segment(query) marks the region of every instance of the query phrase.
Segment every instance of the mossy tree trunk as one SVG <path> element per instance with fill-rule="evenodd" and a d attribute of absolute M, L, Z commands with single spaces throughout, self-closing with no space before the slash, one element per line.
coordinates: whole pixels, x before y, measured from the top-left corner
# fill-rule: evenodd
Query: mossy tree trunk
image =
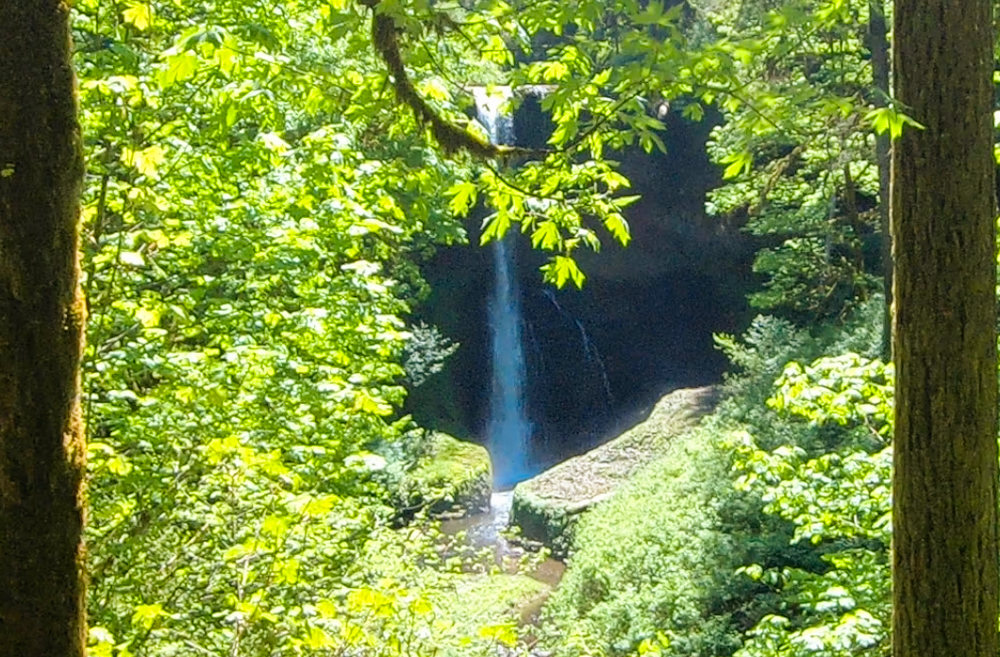
<path fill-rule="evenodd" d="M 998 654 L 997 453 L 997 399 L 995 209 L 992 109 L 993 36 L 990 0 L 897 0 L 894 15 L 894 83 L 896 99 L 924 129 L 908 128 L 893 149 L 892 224 L 895 276 L 894 348 L 897 371 L 895 424 L 893 576 L 893 657 L 994 657 Z"/>
<path fill-rule="evenodd" d="M 892 330 L 892 306 L 893 268 L 891 248 L 891 234 L 889 214 L 890 196 L 890 137 L 887 132 L 875 136 L 875 152 L 879 183 L 878 200 L 879 225 L 882 236 L 881 250 L 884 290 L 883 321 L 883 331 L 881 349 L 881 359 L 888 361 L 892 356 L 891 334 Z M 874 88 L 875 92 L 874 103 L 875 107 L 885 107 L 889 96 L 889 49 L 884 0 L 869 0 L 869 14 L 868 35 Z"/>
<path fill-rule="evenodd" d="M 79 289 L 78 240 L 78 197 L 83 168 L 69 41 L 69 9 L 61 0 L 0 0 L 0 657 L 76 657 L 85 654 L 85 635 L 82 530 L 84 517 L 81 494 L 85 457 L 79 403 L 79 377 L 84 309 Z"/>

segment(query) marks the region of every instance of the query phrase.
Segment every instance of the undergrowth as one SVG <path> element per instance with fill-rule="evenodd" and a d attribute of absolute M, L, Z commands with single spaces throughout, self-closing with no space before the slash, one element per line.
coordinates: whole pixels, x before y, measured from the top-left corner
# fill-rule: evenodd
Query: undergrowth
<path fill-rule="evenodd" d="M 566 576 L 545 609 L 542 643 L 558 657 L 617 657 L 632 654 L 727 656 L 739 649 L 751 628 L 787 604 L 780 585 L 765 578 L 749 578 L 739 570 L 750 563 L 769 569 L 822 573 L 830 566 L 823 558 L 829 547 L 793 541 L 794 524 L 778 515 L 766 513 L 759 492 L 735 487 L 734 450 L 749 437 L 767 450 L 786 444 L 814 454 L 830 450 L 846 439 L 843 427 L 806 422 L 777 413 L 765 403 L 775 393 L 775 383 L 789 361 L 808 362 L 825 353 L 854 352 L 873 357 L 879 348 L 881 300 L 874 297 L 843 324 L 808 332 L 777 318 L 759 317 L 739 340 L 722 335 L 717 340 L 735 367 L 724 384 L 726 398 L 717 412 L 699 427 L 677 438 L 664 456 L 649 464 L 607 501 L 586 514 L 578 526 Z"/>
<path fill-rule="evenodd" d="M 547 608 L 544 629 L 549 643 L 560 657 L 587 655 L 625 655 L 635 650 L 645 639 L 655 638 L 659 629 L 670 628 L 666 635 L 675 653 L 730 653 L 738 644 L 732 610 L 706 615 L 706 608 L 727 606 L 718 594 L 738 564 L 735 541 L 722 530 L 722 508 L 733 495 L 726 455 L 708 430 L 695 430 L 678 439 L 665 456 L 645 468 L 616 495 L 583 518 L 577 532 L 577 549 L 572 555 L 568 572 Z"/>

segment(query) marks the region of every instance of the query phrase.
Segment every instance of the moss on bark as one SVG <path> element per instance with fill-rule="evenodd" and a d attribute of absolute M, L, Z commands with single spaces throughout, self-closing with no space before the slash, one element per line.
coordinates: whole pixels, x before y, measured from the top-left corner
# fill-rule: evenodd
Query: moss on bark
<path fill-rule="evenodd" d="M 361 4 L 372 10 L 372 42 L 376 51 L 385 64 L 391 76 L 391 82 L 397 99 L 411 109 L 418 122 L 428 127 L 432 135 L 446 154 L 453 154 L 464 151 L 480 159 L 496 158 L 506 160 L 516 157 L 544 157 L 549 151 L 493 144 L 447 120 L 424 99 L 416 89 L 406 70 L 399 39 L 400 31 L 392 16 L 380 10 L 380 0 L 360 0 Z"/>
<path fill-rule="evenodd" d="M 84 516 L 81 493 L 85 456 L 79 398 L 79 368 L 85 310 L 79 288 L 78 237 L 78 198 L 83 169 L 68 29 L 69 9 L 58 0 L 5 0 L 0 3 L 0 221 L 0 565 L 0 657 L 74 657 L 84 654 L 85 635 L 82 531 Z"/>

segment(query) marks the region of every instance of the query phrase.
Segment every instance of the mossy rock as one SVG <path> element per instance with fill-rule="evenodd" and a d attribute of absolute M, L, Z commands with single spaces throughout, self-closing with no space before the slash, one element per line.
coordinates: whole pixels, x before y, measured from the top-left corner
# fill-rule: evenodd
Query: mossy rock
<path fill-rule="evenodd" d="M 519 527 L 524 538 L 542 543 L 551 548 L 556 555 L 565 556 L 571 546 L 573 528 L 580 514 L 608 497 L 640 468 L 665 452 L 673 439 L 694 427 L 703 417 L 714 409 L 718 396 L 717 388 L 709 387 L 677 390 L 663 397 L 656 405 L 647 419 L 613 440 L 583 455 L 572 458 L 529 480 L 521 483 L 515 489 L 510 523 Z"/>
<path fill-rule="evenodd" d="M 436 516 L 448 516 L 471 512 L 488 511 L 492 489 L 492 471 L 489 455 L 485 447 L 456 439 L 443 433 L 435 432 L 428 435 L 428 443 L 415 466 L 402 477 L 397 493 L 401 510 L 410 513 L 423 509 Z"/>
<path fill-rule="evenodd" d="M 550 548 L 557 558 L 565 558 L 572 543 L 572 529 L 579 511 L 564 504 L 558 499 L 549 498 L 526 487 L 522 489 L 520 484 L 516 489 L 511 512 L 511 524 L 520 528 L 520 538 L 541 543 Z M 583 510 L 587 505 L 578 510 Z"/>

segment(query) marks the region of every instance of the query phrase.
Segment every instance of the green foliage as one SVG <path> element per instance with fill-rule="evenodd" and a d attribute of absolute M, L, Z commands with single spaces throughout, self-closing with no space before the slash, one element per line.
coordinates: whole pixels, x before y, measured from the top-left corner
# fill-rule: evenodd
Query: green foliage
<path fill-rule="evenodd" d="M 890 133 L 890 137 L 894 140 L 901 136 L 905 125 L 917 129 L 924 129 L 925 127 L 913 119 L 900 112 L 892 105 L 875 109 L 865 115 L 865 120 L 869 121 L 877 134 L 888 132 Z"/>
<path fill-rule="evenodd" d="M 730 377 L 727 387 L 731 396 L 720 416 L 674 443 L 668 456 L 649 466 L 612 498 L 583 516 L 576 529 L 568 574 L 547 608 L 548 642 L 558 655 L 695 654 L 737 654 L 742 657 L 877 652 L 883 647 L 888 610 L 889 474 L 892 450 L 886 446 L 892 401 L 893 368 L 855 354 L 819 359 L 806 367 L 789 359 L 811 357 L 825 349 L 852 345 L 872 354 L 878 347 L 877 335 L 870 330 L 881 304 L 874 298 L 845 327 L 813 335 L 783 320 L 759 317 L 741 341 L 723 337 L 718 340 L 743 373 Z M 726 428 L 736 419 L 751 432 Z"/>
<path fill-rule="evenodd" d="M 714 336 L 718 346 L 727 356 L 735 369 L 726 375 L 725 389 L 727 394 L 719 410 L 722 416 L 747 426 L 762 446 L 771 447 L 783 444 L 797 444 L 808 441 L 801 428 L 782 421 L 766 406 L 766 400 L 772 395 L 774 383 L 786 363 L 795 358 L 813 358 L 819 351 L 816 339 L 808 331 L 796 327 L 789 321 L 768 316 L 757 316 L 739 340 L 732 336 L 720 335 Z"/>
<path fill-rule="evenodd" d="M 707 16 L 728 39 L 719 46 L 734 54 L 735 92 L 720 103 L 726 121 L 715 129 L 708 150 L 715 161 L 726 166 L 724 178 L 730 182 L 711 192 L 708 207 L 713 214 L 747 216 L 746 231 L 769 239 L 756 258 L 753 270 L 768 277 L 764 289 L 749 297 L 755 307 L 779 311 L 801 322 L 837 316 L 878 289 L 876 274 L 869 263 L 870 242 L 878 230 L 878 172 L 874 160 L 874 131 L 899 130 L 908 119 L 891 107 L 878 107 L 885 95 L 872 87 L 868 47 L 864 40 L 870 3 L 852 0 L 796 0 L 792 2 L 728 5 L 706 11 Z"/>
<path fill-rule="evenodd" d="M 737 448 L 738 485 L 745 490 L 760 491 L 768 512 L 795 524 L 794 540 L 824 546 L 827 566 L 821 573 L 792 568 L 770 569 L 755 564 L 741 570 L 754 581 L 765 581 L 781 588 L 783 602 L 778 612 L 764 617 L 751 632 L 743 648 L 737 653 L 740 657 L 793 656 L 819 653 L 832 655 L 887 654 L 887 632 L 889 625 L 889 572 L 891 447 L 884 446 L 891 429 L 893 367 L 850 354 L 820 359 L 807 367 L 790 362 L 768 404 L 782 413 L 806 419 L 812 423 L 864 428 L 860 442 L 846 435 L 836 450 L 810 457 L 801 447 L 785 446 L 769 451 L 760 450 L 751 438 Z"/>
<path fill-rule="evenodd" d="M 725 418 L 748 427 L 758 444 L 768 449 L 784 444 L 813 445 L 829 429 L 817 424 L 808 425 L 775 415 L 766 403 L 773 393 L 775 382 L 783 372 L 786 364 L 792 361 L 810 361 L 825 353 L 857 352 L 864 357 L 872 357 L 879 353 L 881 340 L 881 315 L 884 305 L 881 295 L 877 294 L 859 304 L 841 321 L 801 328 L 787 320 L 769 316 L 760 316 L 754 319 L 745 333 L 739 337 L 720 335 L 714 336 L 718 346 L 727 356 L 734 368 L 726 374 L 725 388 L 726 396 L 718 412 Z"/>
<path fill-rule="evenodd" d="M 411 335 L 401 318 L 421 288 L 412 260 L 430 245 L 464 238 L 440 191 L 471 174 L 468 163 L 444 160 L 383 88 L 384 71 L 370 51 L 367 12 L 346 3 L 318 5 L 229 2 L 82 2 L 75 3 L 82 118 L 89 173 L 84 196 L 84 283 L 90 306 L 89 342 L 84 367 L 90 453 L 88 546 L 93 654 L 126 656 L 212 654 L 247 655 L 326 654 L 361 650 L 381 656 L 433 652 L 445 644 L 460 647 L 463 637 L 440 629 L 439 571 L 447 571 L 430 538 L 389 532 L 388 492 L 372 479 L 385 464 L 371 449 L 399 438 L 409 423 L 391 419 L 402 396 L 402 352 Z M 423 563 L 425 571 L 373 561 L 374 554 Z M 490 648 L 474 635 L 468 651 Z"/>
<path fill-rule="evenodd" d="M 418 323 L 410 328 L 410 337 L 407 341 L 403 351 L 402 364 L 409 382 L 414 388 L 420 386 L 430 377 L 442 370 L 447 359 L 458 350 L 459 344 L 453 342 L 443 335 L 436 327 L 427 325 L 422 322 Z"/>
<path fill-rule="evenodd" d="M 751 602 L 726 586 L 740 562 L 739 548 L 723 529 L 723 508 L 734 494 L 728 473 L 728 457 L 719 439 L 707 430 L 696 430 L 678 438 L 666 456 L 649 465 L 616 494 L 583 516 L 577 527 L 569 569 L 547 608 L 543 629 L 556 655 L 626 655 L 656 643 L 661 655 L 728 654 L 739 644 L 733 610 Z M 732 597 L 727 605 L 721 595 L 727 588 Z"/>
<path fill-rule="evenodd" d="M 820 359 L 806 368 L 794 361 L 789 363 L 776 383 L 777 392 L 768 400 L 768 406 L 778 411 L 805 418 L 816 424 L 833 423 L 843 426 L 862 423 L 878 440 L 887 440 L 891 429 L 893 377 L 894 369 L 892 364 L 886 365 L 877 360 L 871 361 L 849 352 L 841 356 Z"/>
<path fill-rule="evenodd" d="M 827 0 L 738 15 L 630 0 L 440 3 L 406 0 L 261 3 L 257 0 L 78 0 L 74 24 L 88 174 L 84 198 L 84 283 L 90 306 L 89 344 L 84 367 L 91 463 L 89 532 L 91 653 L 100 656 L 493 654 L 516 639 L 510 605 L 538 590 L 531 582 L 469 580 L 440 552 L 440 539 L 430 527 L 390 530 L 393 465 L 417 463 L 419 494 L 451 476 L 407 449 L 408 420 L 393 420 L 407 374 L 414 387 L 436 371 L 454 347 L 429 328 L 405 326 L 408 304 L 426 292 L 414 263 L 434 245 L 466 239 L 459 219 L 482 203 L 488 214 L 481 236 L 488 241 L 515 227 L 550 256 L 542 274 L 559 286 L 586 281 L 574 258 L 577 250 L 631 239 L 623 211 L 636 200 L 612 157 L 626 147 L 664 148 L 652 105 L 683 96 L 685 116 L 698 120 L 707 104 L 721 107 L 728 122 L 715 133 L 712 151 L 731 183 L 712 196 L 713 211 L 751 214 L 750 230 L 783 240 L 757 261 L 771 285 L 754 300 L 763 307 L 787 307 L 797 316 L 835 316 L 874 288 L 862 257 L 875 181 L 864 120 L 893 132 L 907 119 L 872 107 L 858 39 L 867 6 Z M 819 339 L 778 320 L 761 319 L 743 343 L 721 340 L 745 375 L 729 382 L 759 414 L 749 421 L 757 442 L 741 442 L 745 483 L 808 544 L 834 545 L 822 575 L 762 543 L 785 535 L 728 485 L 729 453 L 705 432 L 692 434 L 584 523 L 573 570 L 550 608 L 552 639 L 561 655 L 726 653 L 736 648 L 736 631 L 757 621 L 778 586 L 801 597 L 760 624 L 745 651 L 863 647 L 878 628 L 884 552 L 883 498 L 859 484 L 882 481 L 886 451 L 863 450 L 808 458 L 838 405 L 836 424 L 858 425 L 867 441 L 880 440 L 887 401 L 875 365 L 826 363 L 786 371 L 773 407 L 812 420 L 804 432 L 790 419 L 765 438 L 763 397 L 787 360 L 818 349 Z M 556 126 L 547 148 L 524 161 L 480 161 L 440 155 L 466 132 L 482 144 L 483 128 L 470 118 L 469 84 L 547 85 L 542 105 Z M 735 566 L 756 559 L 749 577 L 733 578 Z M 798 449 L 767 453 L 787 435 Z M 396 444 L 395 463 L 373 452 Z M 863 509 L 852 527 L 846 511 Z"/>

